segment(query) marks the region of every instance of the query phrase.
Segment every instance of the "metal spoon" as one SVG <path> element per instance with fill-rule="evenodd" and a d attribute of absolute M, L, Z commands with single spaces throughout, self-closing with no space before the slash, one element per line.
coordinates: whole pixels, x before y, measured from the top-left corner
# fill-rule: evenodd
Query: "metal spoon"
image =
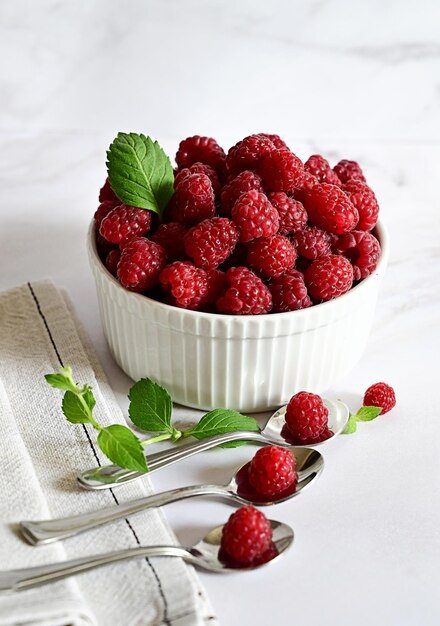
<path fill-rule="evenodd" d="M 80 558 L 68 561 L 28 568 L 0 572 L 0 593 L 15 591 L 20 591 L 52 582 L 105 565 L 121 561 L 148 557 L 169 556 L 179 557 L 196 566 L 209 571 L 221 573 L 255 569 L 278 559 L 292 544 L 294 537 L 293 530 L 287 525 L 270 519 L 273 535 L 272 546 L 259 561 L 248 565 L 236 565 L 224 560 L 220 552 L 220 546 L 223 526 L 216 527 L 212 530 L 199 542 L 194 547 L 172 546 L 150 546 L 133 548 L 109 553 Z"/>
<path fill-rule="evenodd" d="M 297 474 L 297 483 L 277 496 L 271 497 L 263 497 L 254 490 L 248 479 L 248 472 L 249 462 L 238 469 L 227 485 L 194 485 L 167 491 L 162 493 L 151 495 L 128 502 L 79 515 L 56 519 L 39 521 L 24 521 L 20 523 L 20 530 L 25 539 L 33 545 L 47 544 L 73 536 L 79 533 L 96 527 L 154 507 L 159 507 L 183 499 L 201 496 L 216 496 L 236 503 L 264 506 L 283 502 L 298 495 L 318 477 L 324 466 L 324 459 L 318 451 L 310 448 L 290 448 L 296 454 Z"/>
<path fill-rule="evenodd" d="M 242 440 L 250 441 L 265 445 L 270 444 L 274 445 L 291 446 L 294 441 L 286 439 L 285 421 L 284 417 L 287 406 L 283 406 L 272 415 L 261 432 L 246 431 L 232 432 L 219 435 L 188 445 L 177 446 L 148 456 L 148 465 L 150 473 L 198 453 L 228 442 Z M 77 479 L 81 487 L 88 490 L 95 490 L 113 488 L 143 477 L 145 473 L 124 469 L 114 465 L 109 465 L 90 469 L 78 475 Z M 328 423 L 330 435 L 326 440 L 313 444 L 314 447 L 327 443 L 343 431 L 349 418 L 349 409 L 341 400 L 323 400 L 329 412 Z M 295 449 L 301 448 L 301 444 L 295 443 Z"/>

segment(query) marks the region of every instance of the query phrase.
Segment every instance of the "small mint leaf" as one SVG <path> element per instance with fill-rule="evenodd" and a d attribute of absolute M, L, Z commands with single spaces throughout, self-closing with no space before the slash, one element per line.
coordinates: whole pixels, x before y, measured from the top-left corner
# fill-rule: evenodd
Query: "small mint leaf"
<path fill-rule="evenodd" d="M 90 409 L 89 402 L 91 402 L 91 398 L 86 399 L 86 406 L 81 400 L 79 395 L 69 390 L 67 390 L 64 395 L 62 402 L 62 411 L 69 422 L 74 423 L 89 423 L 91 420 L 91 412 L 93 405 Z"/>
<path fill-rule="evenodd" d="M 172 400 L 170 395 L 166 389 L 158 384 L 147 378 L 143 378 L 133 385 L 130 390 L 128 396 L 130 402 L 128 412 L 131 420 L 139 429 L 149 432 L 168 431 L 172 431 L 171 423 L 172 405 Z"/>
<path fill-rule="evenodd" d="M 96 404 L 96 400 L 93 393 L 92 388 L 89 386 L 85 386 L 84 391 L 83 389 L 82 395 L 87 405 L 90 410 L 91 413 Z"/>
<path fill-rule="evenodd" d="M 72 378 L 72 371 L 70 367 L 65 367 L 67 368 L 62 368 L 60 372 L 56 374 L 48 374 L 44 376 L 47 383 L 54 387 L 63 390 L 68 390 L 75 391 L 76 387 Z"/>
<path fill-rule="evenodd" d="M 354 416 L 357 421 L 371 421 L 377 417 L 382 411 L 382 407 L 370 406 L 362 406 Z"/>
<path fill-rule="evenodd" d="M 126 204 L 136 207 L 150 210 L 161 216 L 173 193 L 174 177 L 173 169 L 170 160 L 158 143 L 142 134 L 130 133 L 118 133 L 117 137 L 110 146 L 107 155 L 107 169 L 111 186 L 118 198 Z"/>
<path fill-rule="evenodd" d="M 343 432 L 343 434 L 351 434 L 357 431 L 357 424 L 355 416 L 351 415 L 350 415 L 349 419 L 345 428 Z"/>
<path fill-rule="evenodd" d="M 239 431 L 258 431 L 261 429 L 255 419 L 241 414 L 237 411 L 220 408 L 211 411 L 201 418 L 200 422 L 185 432 L 186 435 L 190 435 L 198 439 L 202 439 L 225 433 Z"/>
<path fill-rule="evenodd" d="M 115 464 L 123 468 L 143 472 L 148 472 L 148 467 L 142 446 L 137 436 L 127 427 L 119 424 L 115 424 L 104 428 L 99 432 L 98 439 L 98 445 L 106 456 Z"/>

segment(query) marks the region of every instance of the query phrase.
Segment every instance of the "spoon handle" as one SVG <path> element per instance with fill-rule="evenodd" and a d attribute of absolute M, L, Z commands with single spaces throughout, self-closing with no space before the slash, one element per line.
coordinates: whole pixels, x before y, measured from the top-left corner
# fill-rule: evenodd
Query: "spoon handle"
<path fill-rule="evenodd" d="M 228 495 L 229 493 L 225 487 L 218 485 L 193 485 L 148 496 L 116 505 L 78 515 L 55 519 L 38 521 L 21 521 L 20 530 L 25 539 L 33 545 L 45 544 L 68 538 L 85 531 L 96 527 L 154 507 L 159 507 L 182 499 L 210 495 Z"/>
<path fill-rule="evenodd" d="M 43 585 L 50 582 L 54 582 L 67 577 L 88 571 L 101 566 L 126 560 L 160 556 L 169 556 L 180 557 L 193 563 L 198 561 L 189 551 L 180 546 L 147 546 L 121 550 L 109 553 L 79 558 L 67 561 L 34 567 L 0 572 L 0 593 L 4 592 L 19 591 Z"/>
<path fill-rule="evenodd" d="M 237 431 L 214 436 L 210 438 L 187 445 L 177 446 L 152 455 L 148 457 L 148 461 L 149 473 L 185 459 L 195 454 L 228 442 L 242 440 L 254 441 L 264 443 L 270 442 L 261 432 L 247 431 Z M 81 487 L 88 490 L 96 490 L 113 488 L 122 484 L 128 483 L 145 476 L 145 473 L 124 469 L 114 465 L 108 465 L 88 470 L 79 474 L 77 478 Z"/>

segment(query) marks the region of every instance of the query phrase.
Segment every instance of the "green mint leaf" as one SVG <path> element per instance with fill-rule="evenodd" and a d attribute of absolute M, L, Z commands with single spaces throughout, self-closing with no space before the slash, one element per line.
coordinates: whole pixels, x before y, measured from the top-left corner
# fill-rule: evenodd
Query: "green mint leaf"
<path fill-rule="evenodd" d="M 118 198 L 128 205 L 150 210 L 161 216 L 173 193 L 174 176 L 172 166 L 168 157 L 157 142 L 142 134 L 130 133 L 119 133 L 107 152 L 107 169 L 111 186 Z"/>
<path fill-rule="evenodd" d="M 98 435 L 98 445 L 106 456 L 115 464 L 123 468 L 143 472 L 148 472 L 148 467 L 141 443 L 134 433 L 128 427 L 121 425 L 115 424 L 101 429 Z"/>
<path fill-rule="evenodd" d="M 130 402 L 128 411 L 130 419 L 136 426 L 142 430 L 150 432 L 167 431 L 172 431 L 171 423 L 172 405 L 172 400 L 170 395 L 167 390 L 158 384 L 147 378 L 143 378 L 133 385 L 130 390 L 128 396 Z"/>
<path fill-rule="evenodd" d="M 382 411 L 382 407 L 370 406 L 362 406 L 358 411 L 354 417 L 358 421 L 371 421 L 377 417 Z"/>
<path fill-rule="evenodd" d="M 92 414 L 91 416 L 92 409 L 94 405 L 90 408 L 89 402 L 91 402 L 91 398 L 86 399 L 84 395 L 85 404 L 77 393 L 67 390 L 64 395 L 62 403 L 62 411 L 69 422 L 74 423 L 83 423 L 83 424 L 91 422 Z"/>
<path fill-rule="evenodd" d="M 240 441 L 234 441 L 218 445 L 219 448 L 234 448 L 246 445 L 254 445 L 255 443 L 256 442 L 252 442 L 243 440 L 238 440 Z"/>
<path fill-rule="evenodd" d="M 82 396 L 87 405 L 90 410 L 91 414 L 96 404 L 96 400 L 95 398 L 91 387 L 86 385 L 82 393 Z"/>
<path fill-rule="evenodd" d="M 48 374 L 44 376 L 46 380 L 52 387 L 64 390 L 68 390 L 75 391 L 76 387 L 72 377 L 72 371 L 70 367 L 66 367 L 61 369 L 59 373 L 55 374 Z"/>
<path fill-rule="evenodd" d="M 351 415 L 350 415 L 349 419 L 345 428 L 343 432 L 343 434 L 351 434 L 357 431 L 357 424 L 355 416 Z"/>
<path fill-rule="evenodd" d="M 186 431 L 184 435 L 191 435 L 198 439 L 202 439 L 225 433 L 243 430 L 256 431 L 260 430 L 259 426 L 255 419 L 241 414 L 237 411 L 220 408 L 211 411 L 201 418 L 198 424 Z"/>

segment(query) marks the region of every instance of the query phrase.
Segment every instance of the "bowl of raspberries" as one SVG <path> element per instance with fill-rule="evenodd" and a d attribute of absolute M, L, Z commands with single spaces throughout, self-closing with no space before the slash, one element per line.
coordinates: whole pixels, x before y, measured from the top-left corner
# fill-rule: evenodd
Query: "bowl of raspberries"
<path fill-rule="evenodd" d="M 162 215 L 135 205 L 137 195 L 116 194 L 121 176 L 110 173 L 99 195 L 100 203 L 89 230 L 89 256 L 96 284 L 104 331 L 115 360 L 131 378 L 149 377 L 168 387 L 177 403 L 205 410 L 224 405 L 243 411 L 261 411 L 281 405 L 297 390 L 323 391 L 351 368 L 362 354 L 371 326 L 380 283 L 388 258 L 387 232 L 379 217 L 379 204 L 358 162 L 343 160 L 332 167 L 322 155 L 313 155 L 303 162 L 278 135 L 260 133 L 244 138 L 226 152 L 213 138 L 194 136 L 180 142 L 168 192 L 162 188 L 153 191 L 164 204 Z M 131 186 L 145 183 L 128 172 Z M 146 169 L 154 167 L 143 154 Z"/>

